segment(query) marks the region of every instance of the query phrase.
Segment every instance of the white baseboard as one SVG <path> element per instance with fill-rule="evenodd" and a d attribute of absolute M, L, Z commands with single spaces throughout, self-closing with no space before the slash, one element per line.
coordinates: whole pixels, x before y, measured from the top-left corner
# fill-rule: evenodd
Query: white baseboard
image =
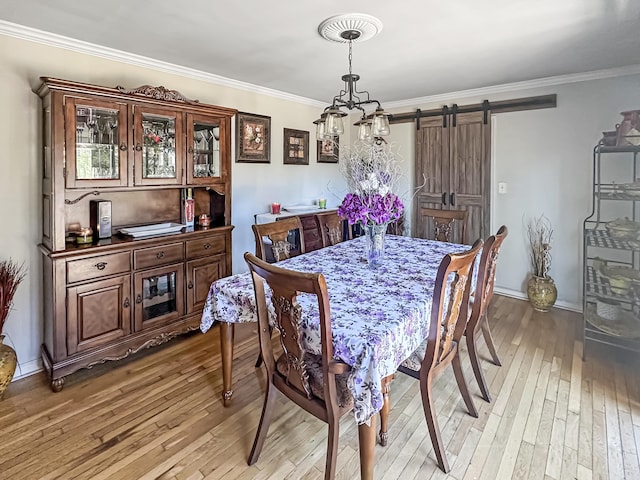
<path fill-rule="evenodd" d="M 501 287 L 494 287 L 494 293 L 518 299 L 528 300 L 526 293 L 514 290 Z M 554 307 L 575 312 L 582 313 L 582 305 L 579 305 L 572 303 L 564 301 L 556 301 Z"/>
<path fill-rule="evenodd" d="M 28 377 L 29 376 L 41 372 L 43 369 L 42 363 L 40 359 L 18 364 L 17 368 L 12 380 L 13 381 Z"/>

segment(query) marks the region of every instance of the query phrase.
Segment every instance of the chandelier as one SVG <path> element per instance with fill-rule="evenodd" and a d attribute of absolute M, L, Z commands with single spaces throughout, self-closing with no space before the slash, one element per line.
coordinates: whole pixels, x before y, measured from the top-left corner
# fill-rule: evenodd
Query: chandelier
<path fill-rule="evenodd" d="M 316 136 L 318 140 L 333 138 L 344 133 L 344 126 L 343 119 L 347 114 L 342 108 L 350 110 L 357 109 L 362 112 L 361 119 L 354 124 L 358 127 L 358 139 L 366 141 L 388 135 L 390 131 L 388 115 L 384 110 L 378 100 L 371 99 L 368 90 L 359 91 L 357 85 L 360 76 L 352 72 L 352 45 L 354 41 L 363 41 L 372 38 L 382 29 L 382 24 L 377 18 L 363 14 L 346 14 L 332 17 L 322 22 L 318 28 L 320 35 L 327 40 L 342 43 L 348 43 L 349 51 L 348 59 L 349 73 L 342 76 L 344 87 L 333 99 L 331 105 L 327 106 L 320 118 L 313 122 L 316 126 Z M 364 106 L 377 105 L 373 113 L 367 113 Z"/>

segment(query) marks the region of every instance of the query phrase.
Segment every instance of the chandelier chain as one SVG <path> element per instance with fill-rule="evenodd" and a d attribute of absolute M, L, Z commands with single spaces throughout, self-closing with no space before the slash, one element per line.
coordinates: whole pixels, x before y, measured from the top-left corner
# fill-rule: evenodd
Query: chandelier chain
<path fill-rule="evenodd" d="M 352 40 L 349 40 L 349 53 L 348 57 L 349 69 L 349 75 L 353 74 L 352 73 Z"/>

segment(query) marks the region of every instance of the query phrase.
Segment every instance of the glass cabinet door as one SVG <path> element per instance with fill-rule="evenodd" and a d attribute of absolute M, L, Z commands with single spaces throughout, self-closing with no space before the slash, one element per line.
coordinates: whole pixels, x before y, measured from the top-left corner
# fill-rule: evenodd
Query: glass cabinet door
<path fill-rule="evenodd" d="M 135 185 L 166 185 L 181 184 L 184 152 L 183 121 L 182 113 L 157 109 L 134 106 L 135 167 Z"/>
<path fill-rule="evenodd" d="M 126 105 L 97 100 L 69 99 L 66 104 L 65 121 L 66 167 L 67 167 L 66 184 L 67 188 L 81 187 L 122 186 L 127 184 L 127 110 Z"/>
<path fill-rule="evenodd" d="M 226 177 L 221 156 L 226 151 L 225 144 L 225 122 L 218 118 L 197 115 L 187 114 L 187 184 L 209 184 L 213 180 L 218 180 Z"/>
<path fill-rule="evenodd" d="M 184 314 L 184 283 L 183 266 L 180 264 L 151 270 L 135 274 L 135 307 L 134 312 L 135 330 L 139 331 L 149 327 L 175 320 Z"/>

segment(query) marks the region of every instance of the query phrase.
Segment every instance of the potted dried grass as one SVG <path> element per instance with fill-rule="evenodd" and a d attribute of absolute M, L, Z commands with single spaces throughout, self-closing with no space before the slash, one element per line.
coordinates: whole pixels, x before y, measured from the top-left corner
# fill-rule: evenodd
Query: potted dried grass
<path fill-rule="evenodd" d="M 550 308 L 554 305 L 557 298 L 557 289 L 553 280 L 549 275 L 551 260 L 551 254 L 550 254 L 553 231 L 551 224 L 548 218 L 543 215 L 529 220 L 527 227 L 527 232 L 530 250 L 529 252 L 532 272 L 527 285 L 527 291 L 528 297 L 534 309 L 541 312 L 548 312 Z"/>
<path fill-rule="evenodd" d="M 13 298 L 19 285 L 26 275 L 26 270 L 23 264 L 18 264 L 10 259 L 0 262 L 0 398 L 2 398 L 4 392 L 12 380 L 17 363 L 17 357 L 14 349 L 3 343 L 5 336 L 2 334 L 6 320 L 13 304 Z"/>

